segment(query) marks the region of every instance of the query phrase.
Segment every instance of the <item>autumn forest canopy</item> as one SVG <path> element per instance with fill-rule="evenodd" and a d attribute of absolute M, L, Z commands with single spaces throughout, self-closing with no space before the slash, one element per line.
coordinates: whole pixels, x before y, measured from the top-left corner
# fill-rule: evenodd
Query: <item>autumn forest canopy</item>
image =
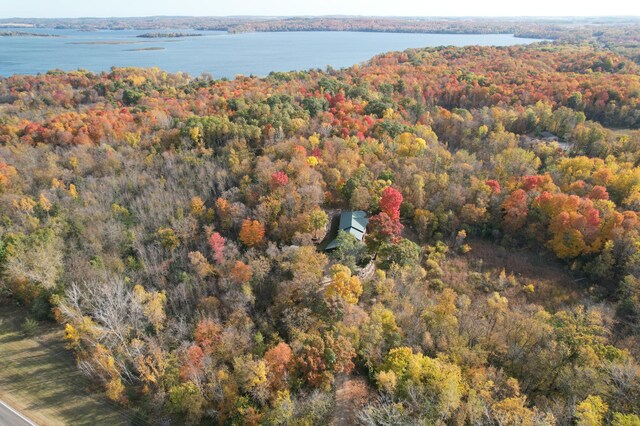
<path fill-rule="evenodd" d="M 0 302 L 22 306 L 32 320 L 55 323 L 78 366 L 113 401 L 136 412 L 136 422 L 152 424 L 323 425 L 342 414 L 361 425 L 640 425 L 640 28 L 633 25 L 569 30 L 555 41 L 510 47 L 438 47 L 383 54 L 351 68 L 272 73 L 264 78 L 240 76 L 232 80 L 169 74 L 158 69 L 115 68 L 105 73 L 51 71 L 44 75 L 0 77 Z M 348 232 L 337 232 L 338 249 L 322 250 L 340 212 L 364 210 L 369 221 L 363 243 Z"/>

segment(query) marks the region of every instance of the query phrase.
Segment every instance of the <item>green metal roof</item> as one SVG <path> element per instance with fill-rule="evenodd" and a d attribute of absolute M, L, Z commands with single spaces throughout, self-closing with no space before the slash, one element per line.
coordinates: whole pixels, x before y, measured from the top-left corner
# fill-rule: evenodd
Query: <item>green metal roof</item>
<path fill-rule="evenodd" d="M 363 240 L 367 225 L 369 220 L 364 211 L 346 211 L 340 214 L 339 228 L 338 229 L 349 233 L 355 237 L 359 241 Z M 336 238 L 325 247 L 325 250 L 330 250 L 339 247 Z"/>

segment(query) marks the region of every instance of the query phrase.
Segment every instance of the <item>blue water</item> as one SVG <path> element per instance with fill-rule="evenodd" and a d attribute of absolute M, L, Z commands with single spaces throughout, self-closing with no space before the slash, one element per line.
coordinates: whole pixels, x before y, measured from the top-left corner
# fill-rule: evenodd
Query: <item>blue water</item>
<path fill-rule="evenodd" d="M 209 73 L 217 78 L 226 77 L 231 78 L 238 74 L 263 76 L 272 71 L 304 70 L 311 68 L 324 68 L 328 65 L 338 68 L 360 63 L 379 53 L 422 47 L 448 45 L 460 46 L 469 45 L 492 45 L 501 46 L 532 43 L 540 40 L 516 38 L 510 35 L 464 35 L 348 32 L 286 32 L 231 34 L 223 32 L 198 32 L 205 35 L 198 37 L 165 39 L 148 39 L 135 37 L 148 31 L 101 31 L 85 32 L 77 30 L 25 29 L 20 31 L 60 35 L 56 38 L 24 37 L 0 37 L 0 76 L 8 76 L 14 74 L 35 74 L 54 69 L 70 70 L 83 69 L 94 71 L 108 70 L 113 66 L 157 67 L 170 72 L 182 71 L 194 75 Z M 134 44 L 75 44 L 94 42 L 130 42 Z M 164 50 L 138 51 L 133 49 L 161 48 Z"/>

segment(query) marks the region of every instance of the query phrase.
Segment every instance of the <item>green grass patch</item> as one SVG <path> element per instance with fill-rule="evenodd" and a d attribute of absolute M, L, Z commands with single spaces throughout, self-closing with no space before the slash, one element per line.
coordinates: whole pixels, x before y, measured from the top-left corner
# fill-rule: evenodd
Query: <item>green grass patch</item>
<path fill-rule="evenodd" d="M 26 316 L 20 309 L 0 305 L 0 398 L 40 425 L 126 425 L 132 423 L 133 414 L 125 409 L 107 400 L 99 394 L 91 393 L 91 381 L 77 370 L 73 354 L 64 347 L 61 328 L 51 324 L 29 324 L 25 333 Z"/>

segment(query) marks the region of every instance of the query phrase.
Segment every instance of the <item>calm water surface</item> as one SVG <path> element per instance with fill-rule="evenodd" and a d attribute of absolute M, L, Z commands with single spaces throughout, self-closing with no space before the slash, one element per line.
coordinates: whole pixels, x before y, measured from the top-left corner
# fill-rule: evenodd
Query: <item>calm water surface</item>
<path fill-rule="evenodd" d="M 311 68 L 323 68 L 329 65 L 339 68 L 362 62 L 379 53 L 422 47 L 448 45 L 460 46 L 469 45 L 491 45 L 502 46 L 531 43 L 539 40 L 518 38 L 508 35 L 468 35 L 344 32 L 286 32 L 231 34 L 220 32 L 193 32 L 205 34 L 201 37 L 149 39 L 135 37 L 148 31 L 101 31 L 85 32 L 77 30 L 27 29 L 21 31 L 60 35 L 55 38 L 25 37 L 0 37 L 0 76 L 41 73 L 53 69 L 71 70 L 82 69 L 93 71 L 109 70 L 113 66 L 157 67 L 172 72 L 183 71 L 193 75 L 209 73 L 216 77 L 233 77 L 238 74 L 263 76 L 272 71 L 304 70 Z"/>

